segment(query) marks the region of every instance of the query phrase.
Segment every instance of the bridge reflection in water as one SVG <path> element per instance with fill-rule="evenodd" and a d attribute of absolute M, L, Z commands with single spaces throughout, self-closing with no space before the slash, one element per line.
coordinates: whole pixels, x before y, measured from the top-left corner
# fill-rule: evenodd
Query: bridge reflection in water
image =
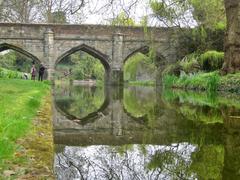
<path fill-rule="evenodd" d="M 54 133 L 55 150 L 56 150 L 54 167 L 57 179 L 171 179 L 240 179 L 240 122 L 238 118 L 240 114 L 240 101 L 233 99 L 210 95 L 178 92 L 164 91 L 160 93 L 151 87 L 127 87 L 123 89 L 111 87 L 81 87 L 61 86 L 55 88 Z"/>

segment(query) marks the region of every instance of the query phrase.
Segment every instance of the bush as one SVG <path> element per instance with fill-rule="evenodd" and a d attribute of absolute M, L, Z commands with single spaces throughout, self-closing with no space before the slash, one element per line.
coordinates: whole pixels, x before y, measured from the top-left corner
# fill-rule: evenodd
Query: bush
<path fill-rule="evenodd" d="M 15 79 L 22 79 L 23 77 L 23 73 L 22 72 L 14 71 L 2 68 L 0 68 L 0 78 Z"/>
<path fill-rule="evenodd" d="M 162 75 L 164 76 L 169 75 L 180 76 L 180 73 L 182 69 L 180 65 L 177 63 L 175 64 L 171 64 L 169 65 L 163 70 Z"/>
<path fill-rule="evenodd" d="M 200 70 L 200 66 L 198 61 L 199 57 L 199 54 L 193 53 L 191 54 L 190 54 L 184 57 L 179 63 L 181 67 L 182 70 L 186 73 L 194 73 L 199 71 Z"/>
<path fill-rule="evenodd" d="M 221 69 L 222 66 L 224 61 L 224 53 L 222 52 L 212 51 L 208 51 L 204 53 L 205 54 L 200 55 L 199 62 L 201 66 L 201 69 L 208 72 L 211 71 L 213 71 Z"/>
<path fill-rule="evenodd" d="M 182 73 L 180 77 L 177 77 L 172 75 L 168 75 L 164 76 L 163 81 L 163 83 L 164 87 L 169 88 L 173 87 L 178 88 L 188 89 L 195 90 L 206 90 L 210 92 L 214 92 L 218 89 L 220 80 L 220 76 L 219 76 L 218 72 L 212 72 L 210 73 L 201 73 L 190 75 L 188 75 L 184 73 Z"/>

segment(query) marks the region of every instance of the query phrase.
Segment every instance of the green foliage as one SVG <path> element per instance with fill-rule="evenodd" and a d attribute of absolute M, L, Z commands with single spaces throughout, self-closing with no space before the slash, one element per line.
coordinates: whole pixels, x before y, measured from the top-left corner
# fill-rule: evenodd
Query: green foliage
<path fill-rule="evenodd" d="M 175 88 L 187 89 L 198 90 L 207 90 L 208 92 L 223 91 L 231 92 L 240 93 L 240 73 L 233 74 L 229 74 L 225 76 L 219 76 L 218 70 L 214 72 L 206 73 L 202 73 L 192 74 L 188 75 L 183 73 L 180 77 L 177 77 L 173 75 L 165 75 L 163 78 L 163 85 L 168 88 L 172 87 Z"/>
<path fill-rule="evenodd" d="M 237 73 L 233 74 L 228 74 L 224 76 L 221 76 L 219 89 L 222 91 L 227 91 L 231 92 L 240 93 L 240 73 Z"/>
<path fill-rule="evenodd" d="M 155 105 L 154 98 L 155 93 L 148 93 L 147 95 L 143 96 L 139 96 L 139 93 L 141 93 L 141 91 L 137 92 L 138 88 L 139 87 L 131 87 L 127 89 L 124 89 L 124 96 L 123 101 L 124 107 L 128 113 L 130 113 L 132 116 L 137 118 L 147 116 L 149 121 L 153 115 L 153 109 Z M 149 101 L 149 99 L 151 99 L 154 101 Z M 146 88 L 152 88 L 150 87 L 143 87 Z"/>
<path fill-rule="evenodd" d="M 1 67 L 12 70 L 16 71 L 26 72 L 30 72 L 31 67 L 32 63 L 32 59 L 16 51 L 12 50 L 9 50 L 4 53 L 5 54 L 0 54 L 0 67 Z"/>
<path fill-rule="evenodd" d="M 57 70 L 56 75 L 55 73 L 56 78 L 69 78 L 78 80 L 93 79 L 104 81 L 105 71 L 104 67 L 100 61 L 92 56 L 80 51 L 73 54 L 62 60 L 57 66 Z M 64 73 L 65 74 L 69 74 L 71 70 L 72 74 L 69 76 L 65 77 Z"/>
<path fill-rule="evenodd" d="M 222 52 L 212 51 L 208 51 L 204 53 L 205 54 L 200 55 L 199 61 L 202 69 L 206 71 L 212 71 L 221 69 L 224 61 L 224 53 Z"/>
<path fill-rule="evenodd" d="M 44 83 L 40 83 L 32 81 L 19 80 L 5 79 L 6 80 L 0 79 L 0 100 L 1 98 L 0 107 L 0 163 L 0 167 L 4 165 L 6 158 L 12 158 L 16 147 L 15 143 L 18 138 L 24 136 L 28 132 L 31 127 L 31 121 L 36 114 L 39 107 L 41 103 L 41 100 L 44 94 L 49 90 L 49 86 L 45 85 Z"/>
<path fill-rule="evenodd" d="M 199 23 L 197 24 L 204 26 L 205 28 L 214 29 L 218 28 L 220 26 L 226 26 L 226 18 L 224 5 L 224 1 L 222 0 L 200 0 L 202 1 L 196 0 L 189 0 L 190 5 L 193 7 L 193 15 L 194 19 Z"/>
<path fill-rule="evenodd" d="M 199 55 L 197 53 L 193 53 L 191 54 L 190 54 L 186 56 L 179 62 L 180 68 L 182 70 L 187 73 L 194 73 L 199 71 L 200 70 L 200 66 L 198 60 L 199 59 Z"/>
<path fill-rule="evenodd" d="M 185 0 L 187 1 L 179 0 L 173 0 L 165 1 L 155 0 L 151 0 L 150 2 L 150 6 L 152 10 L 155 17 L 166 25 L 171 26 L 175 25 L 179 25 L 182 23 L 187 23 L 185 15 L 190 13 L 190 11 L 193 15 L 193 18 L 197 21 L 198 25 L 208 29 L 215 29 L 219 27 L 220 26 L 225 26 L 226 22 L 226 18 L 224 4 L 223 0 Z M 190 26 L 193 24 L 186 24 Z"/>
<path fill-rule="evenodd" d="M 180 61 L 175 64 L 171 64 L 169 65 L 163 70 L 162 75 L 164 76 L 169 75 L 180 76 L 181 72 L 183 76 L 182 78 L 184 79 L 186 74 L 194 74 L 198 73 L 202 71 L 211 71 L 220 70 L 222 66 L 224 59 L 224 53 L 222 52 L 212 51 L 208 51 L 200 55 L 197 53 L 193 53 L 186 56 Z M 212 84 L 217 81 L 216 79 L 212 78 L 212 79 L 208 81 L 212 82 L 209 84 Z M 167 82 L 168 82 L 169 77 L 166 78 Z M 190 75 L 188 76 L 192 76 L 194 75 Z"/>
<path fill-rule="evenodd" d="M 222 179 L 222 172 L 224 164 L 224 147 L 221 145 L 215 146 L 217 145 L 207 145 L 209 146 L 204 146 L 199 149 L 198 151 L 193 153 L 192 156 L 193 161 L 190 168 L 192 171 L 196 173 L 199 179 Z"/>
<path fill-rule="evenodd" d="M 127 81 L 134 81 L 138 80 L 136 78 L 138 67 L 140 65 L 144 66 L 145 68 L 144 72 L 149 72 L 151 75 L 156 69 L 155 65 L 154 63 L 150 57 L 145 55 L 141 53 L 136 53 L 136 54 L 132 56 L 125 62 L 124 69 L 124 80 Z"/>
<path fill-rule="evenodd" d="M 183 74 L 178 78 L 177 77 L 172 75 L 168 75 L 164 76 L 163 80 L 163 84 L 164 86 L 169 88 L 170 87 L 180 88 L 198 90 L 206 90 L 210 92 L 212 92 L 216 91 L 219 86 L 220 77 L 219 76 L 218 72 L 213 72 L 209 73 L 200 73 L 191 75 Z"/>
<path fill-rule="evenodd" d="M 135 26 L 135 24 L 134 20 L 129 17 L 125 12 L 121 12 L 117 17 L 112 20 L 111 20 L 110 24 L 114 26 Z"/>
<path fill-rule="evenodd" d="M 68 115 L 71 115 L 75 117 L 80 119 L 85 117 L 91 113 L 96 112 L 103 105 L 105 98 L 104 89 L 102 86 L 94 87 L 69 86 L 68 84 L 63 84 L 55 86 L 55 96 L 56 104 L 57 108 L 61 110 L 63 112 Z M 63 93 L 67 94 L 63 96 L 62 95 Z"/>
<path fill-rule="evenodd" d="M 219 26 L 214 29 L 205 28 L 204 26 L 199 26 L 192 29 L 186 30 L 187 31 L 184 35 L 183 33 L 183 41 L 182 43 L 186 45 L 187 49 L 187 53 L 193 53 L 195 52 L 202 53 L 209 50 L 213 49 L 219 51 L 223 51 L 224 37 L 225 32 L 225 28 L 221 27 L 221 23 L 220 23 L 217 25 Z"/>
<path fill-rule="evenodd" d="M 219 85 L 220 78 L 218 74 L 219 73 L 216 73 L 212 74 L 212 75 L 208 77 L 206 83 L 207 81 L 207 85 L 206 89 L 210 92 L 214 92 L 218 90 L 217 89 Z"/>
<path fill-rule="evenodd" d="M 54 11 L 56 12 L 52 12 L 51 17 L 52 15 L 52 22 L 55 23 L 63 24 L 67 24 L 66 12 L 62 11 Z"/>
<path fill-rule="evenodd" d="M 153 15 L 159 20 L 165 24 L 163 25 L 171 26 L 175 25 L 179 25 L 179 20 L 183 18 L 186 11 L 190 8 L 188 3 L 189 2 L 180 0 L 170 1 L 164 1 L 154 0 L 150 0 L 150 6 L 153 12 Z"/>
<path fill-rule="evenodd" d="M 15 79 L 22 79 L 23 77 L 23 73 L 15 71 L 5 69 L 0 67 L 0 78 Z M 30 77 L 29 73 L 28 76 L 29 77 Z"/>
<path fill-rule="evenodd" d="M 8 52 L 4 54 L 1 54 L 0 57 L 0 67 L 6 68 L 9 69 L 13 69 L 15 65 L 16 59 L 16 53 L 15 53 L 12 51 Z"/>
<path fill-rule="evenodd" d="M 175 83 L 178 79 L 176 76 L 167 74 L 168 75 L 163 76 L 163 86 L 166 88 L 170 88 L 175 86 Z"/>
<path fill-rule="evenodd" d="M 182 67 L 178 64 L 180 63 L 175 63 L 177 64 L 170 64 L 167 66 L 166 67 L 162 72 L 162 76 L 163 76 L 169 75 L 180 76 L 180 71 L 181 73 Z"/>

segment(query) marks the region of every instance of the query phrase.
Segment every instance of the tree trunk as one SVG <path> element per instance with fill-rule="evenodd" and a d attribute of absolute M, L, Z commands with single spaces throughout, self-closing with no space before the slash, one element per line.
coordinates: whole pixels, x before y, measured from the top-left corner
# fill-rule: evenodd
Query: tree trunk
<path fill-rule="evenodd" d="M 225 4 L 227 20 L 227 31 L 225 39 L 225 58 L 223 66 L 222 71 L 223 74 L 232 73 L 234 73 L 240 70 L 240 0 L 224 0 Z"/>

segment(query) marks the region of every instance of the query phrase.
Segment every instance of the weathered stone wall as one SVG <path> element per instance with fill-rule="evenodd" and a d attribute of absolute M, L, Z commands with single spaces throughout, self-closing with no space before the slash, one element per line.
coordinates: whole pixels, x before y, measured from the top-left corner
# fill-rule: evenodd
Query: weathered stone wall
<path fill-rule="evenodd" d="M 152 35 L 151 41 L 144 32 L 142 27 L 118 27 L 99 25 L 70 25 L 48 24 L 24 24 L 4 23 L 0 23 L 0 51 L 8 48 L 17 50 L 44 63 L 48 69 L 49 78 L 51 78 L 51 74 L 54 72 L 54 68 L 57 63 L 62 58 L 78 50 L 82 50 L 99 59 L 103 64 L 110 78 L 110 82 L 118 84 L 119 81 L 122 81 L 122 73 L 123 65 L 127 58 L 137 52 L 141 52 L 144 47 L 148 47 L 152 45 L 156 48 L 158 57 L 163 57 L 161 59 L 160 66 L 163 66 L 168 63 L 173 63 L 177 60 L 179 47 L 178 42 L 178 36 L 175 29 L 167 28 L 148 28 Z"/>

